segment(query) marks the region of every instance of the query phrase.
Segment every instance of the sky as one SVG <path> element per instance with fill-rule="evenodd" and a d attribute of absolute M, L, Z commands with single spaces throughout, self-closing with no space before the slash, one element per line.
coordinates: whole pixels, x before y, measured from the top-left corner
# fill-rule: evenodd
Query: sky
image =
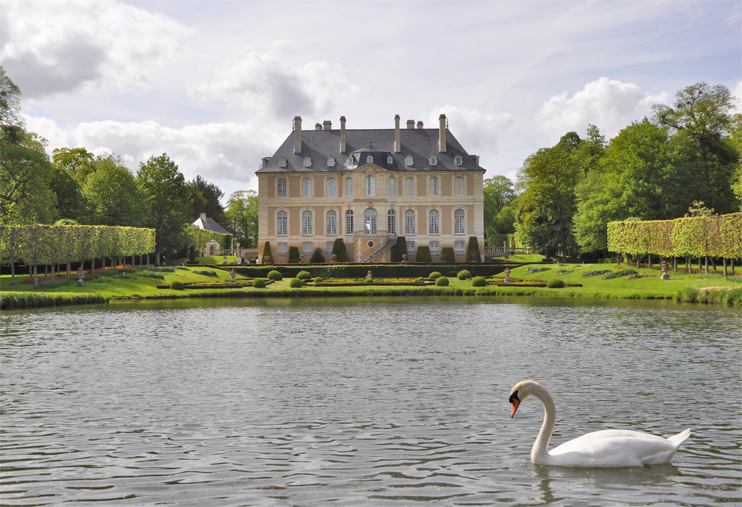
<path fill-rule="evenodd" d="M 700 81 L 727 86 L 737 98 L 742 98 L 742 4 L 739 0 L 543 1 L 535 0 L 441 1 L 234 1 L 0 0 L 0 64 L 21 90 L 27 128 L 47 139 L 49 152 L 58 147 L 83 147 L 96 154 L 119 154 L 133 171 L 151 156 L 167 153 L 188 180 L 198 175 L 222 188 L 226 200 L 232 192 L 257 188 L 256 172 L 262 157 L 271 156 L 291 131 L 293 116 L 301 115 L 305 130 L 328 119 L 339 129 L 339 116 L 347 117 L 347 128 L 393 128 L 395 114 L 435 129 L 439 114 L 446 113 L 450 130 L 470 154 L 479 154 L 486 178 L 502 174 L 514 180 L 526 157 L 540 148 L 553 145 L 570 130 L 584 137 L 588 124 L 595 124 L 608 140 L 629 124 L 651 114 L 653 103 L 673 104 L 675 92 Z"/>

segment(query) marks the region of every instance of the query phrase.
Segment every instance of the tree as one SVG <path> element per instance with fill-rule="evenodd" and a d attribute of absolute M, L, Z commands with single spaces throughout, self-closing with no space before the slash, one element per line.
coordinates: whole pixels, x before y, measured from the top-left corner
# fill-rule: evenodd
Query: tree
<path fill-rule="evenodd" d="M 225 211 L 223 206 L 221 205 L 220 200 L 224 195 L 223 191 L 213 183 L 209 183 L 198 174 L 193 180 L 187 182 L 187 185 L 192 206 L 191 221 L 197 219 L 201 213 L 206 213 L 207 217 L 211 218 L 220 224 L 224 222 L 225 216 Z"/>
<path fill-rule="evenodd" d="M 146 225 L 156 230 L 156 259 L 160 259 L 160 252 L 180 250 L 187 243 L 186 224 L 190 217 L 190 207 L 188 189 L 186 185 L 184 176 L 178 171 L 178 167 L 165 153 L 158 157 L 151 156 L 146 163 L 141 163 L 137 176 L 138 181 L 146 196 L 151 210 Z"/>
<path fill-rule="evenodd" d="M 506 177 L 500 175 L 484 180 L 483 185 L 483 194 L 485 233 L 488 239 L 488 244 L 492 245 L 499 244 L 501 235 L 514 232 L 513 223 L 508 221 L 506 216 L 498 218 L 501 211 L 515 198 L 515 193 L 512 181 Z"/>
<path fill-rule="evenodd" d="M 226 213 L 226 223 L 225 228 L 232 231 L 243 247 L 252 248 L 257 247 L 258 235 L 258 194 L 253 190 L 235 192 L 230 196 Z"/>
<path fill-rule="evenodd" d="M 146 220 L 149 209 L 145 195 L 140 188 L 130 170 L 114 155 L 100 156 L 94 161 L 95 171 L 90 174 L 83 187 L 83 193 L 90 203 L 93 215 L 92 221 L 99 225 L 141 227 L 145 225 Z"/>
<path fill-rule="evenodd" d="M 739 153 L 725 136 L 732 121 L 730 112 L 734 107 L 734 98 L 723 84 L 710 87 L 705 81 L 685 88 L 677 92 L 674 108 L 664 105 L 653 105 L 653 111 L 656 122 L 673 130 L 679 146 L 686 152 L 694 166 L 696 176 L 693 181 L 696 188 L 696 197 L 721 213 L 730 213 L 736 209 L 737 205 L 732 186 L 739 159 Z"/>
<path fill-rule="evenodd" d="M 89 205 L 79 182 L 75 177 L 73 173 L 61 167 L 57 164 L 52 164 L 50 187 L 56 198 L 56 210 L 55 217 L 57 220 L 62 219 L 68 219 L 73 220 L 79 223 L 89 223 Z"/>
<path fill-rule="evenodd" d="M 22 126 L 22 121 L 19 114 L 21 107 L 21 91 L 6 74 L 3 67 L 0 65 L 0 126 L 4 129 L 7 127 L 13 127 Z"/>
<path fill-rule="evenodd" d="M 76 148 L 70 149 L 66 148 L 55 148 L 53 152 L 53 161 L 56 166 L 66 171 L 72 175 L 77 179 L 81 186 L 85 184 L 89 175 L 95 171 L 96 167 L 94 163 L 96 159 L 95 156 L 84 148 Z"/>

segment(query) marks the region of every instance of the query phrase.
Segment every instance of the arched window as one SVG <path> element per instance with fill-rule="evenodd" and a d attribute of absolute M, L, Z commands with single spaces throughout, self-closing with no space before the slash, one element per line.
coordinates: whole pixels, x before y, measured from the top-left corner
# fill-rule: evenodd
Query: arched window
<path fill-rule="evenodd" d="M 334 178 L 329 178 L 326 183 L 326 196 L 329 197 L 336 197 L 336 182 Z"/>
<path fill-rule="evenodd" d="M 352 177 L 348 177 L 345 181 L 345 196 L 348 197 L 352 197 L 353 195 L 353 181 Z"/>
<path fill-rule="evenodd" d="M 277 195 L 279 198 L 283 198 L 287 197 L 287 180 L 284 178 L 279 178 L 277 182 Z"/>
<path fill-rule="evenodd" d="M 287 236 L 288 215 L 286 211 L 279 211 L 277 215 L 277 236 Z"/>
<path fill-rule="evenodd" d="M 389 177 L 387 181 L 388 185 L 388 197 L 395 197 L 396 195 L 396 182 L 394 177 Z"/>
<path fill-rule="evenodd" d="M 454 161 L 455 165 L 460 166 L 463 164 L 463 158 L 459 155 L 458 155 L 454 157 Z"/>
<path fill-rule="evenodd" d="M 372 208 L 367 208 L 364 213 L 364 231 L 367 233 L 376 233 L 377 229 L 377 211 Z"/>
<path fill-rule="evenodd" d="M 436 155 L 435 157 L 434 155 L 429 158 L 429 163 L 432 167 L 433 166 L 437 165 L 438 161 Z"/>
<path fill-rule="evenodd" d="M 302 211 L 302 235 L 309 236 L 313 235 L 313 219 L 312 212 L 308 210 Z"/>
<path fill-rule="evenodd" d="M 440 234 L 440 230 L 439 223 L 440 225 L 439 216 L 439 210 L 431 210 L 429 213 L 429 235 L 436 235 Z"/>
<path fill-rule="evenodd" d="M 366 159 L 366 162 L 369 163 L 373 163 L 374 160 L 373 155 L 368 155 Z"/>
<path fill-rule="evenodd" d="M 345 215 L 346 223 L 346 235 L 352 235 L 354 232 L 354 214 L 352 210 L 347 210 Z"/>
<path fill-rule="evenodd" d="M 305 178 L 302 182 L 302 196 L 306 198 L 307 197 L 312 197 L 312 180 L 309 178 Z"/>
<path fill-rule="evenodd" d="M 331 236 L 337 235 L 337 212 L 333 210 L 329 210 L 326 214 L 326 235 Z"/>
<path fill-rule="evenodd" d="M 412 166 L 414 162 L 413 156 L 409 155 L 405 158 L 405 165 L 408 166 Z"/>
<path fill-rule="evenodd" d="M 376 181 L 375 176 L 371 175 L 366 176 L 365 183 L 365 188 L 366 196 L 375 196 L 376 190 Z"/>
<path fill-rule="evenodd" d="M 312 161 L 310 157 L 305 157 L 303 162 L 303 166 L 306 167 L 311 167 L 312 163 Z"/>
<path fill-rule="evenodd" d="M 435 197 L 439 195 L 439 181 L 437 177 L 431 177 L 429 180 L 429 194 L 431 197 Z"/>
<path fill-rule="evenodd" d="M 405 236 L 411 235 L 415 235 L 415 214 L 414 210 L 409 209 L 405 211 Z"/>
<path fill-rule="evenodd" d="M 327 166 L 330 167 L 334 167 L 336 164 L 336 159 L 332 156 L 327 159 Z"/>
<path fill-rule="evenodd" d="M 395 210 L 389 210 L 388 213 L 388 220 L 387 229 L 389 234 L 396 234 L 396 214 Z"/>
<path fill-rule="evenodd" d="M 464 178 L 462 177 L 456 177 L 454 180 L 454 195 L 457 196 L 463 196 L 464 194 Z"/>
<path fill-rule="evenodd" d="M 279 160 L 279 167 L 283 168 L 286 167 L 287 167 L 287 159 L 283 157 L 282 156 Z"/>
<path fill-rule="evenodd" d="M 409 177 L 405 179 L 405 196 L 412 197 L 414 196 L 414 189 L 415 185 L 414 178 L 410 177 Z"/>
<path fill-rule="evenodd" d="M 393 162 L 393 158 L 390 154 L 387 158 L 387 164 L 392 164 Z"/>
<path fill-rule="evenodd" d="M 456 209 L 454 212 L 454 234 L 465 234 L 465 213 L 463 209 Z"/>

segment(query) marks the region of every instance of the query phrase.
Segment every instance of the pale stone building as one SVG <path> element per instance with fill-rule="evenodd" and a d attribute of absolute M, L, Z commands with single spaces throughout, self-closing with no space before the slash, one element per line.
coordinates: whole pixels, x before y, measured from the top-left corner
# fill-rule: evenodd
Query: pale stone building
<path fill-rule="evenodd" d="M 477 236 L 479 245 L 484 246 L 483 203 L 483 170 L 477 156 L 468 154 L 448 130 L 445 115 L 440 115 L 438 129 L 425 129 L 422 122 L 407 121 L 407 129 L 400 129 L 400 117 L 396 115 L 394 129 L 346 129 L 346 117 L 340 117 L 340 129 L 333 129 L 330 121 L 315 125 L 315 130 L 302 130 L 300 117 L 295 117 L 293 131 L 272 157 L 265 157 L 257 174 L 259 181 L 259 256 L 266 241 L 270 242 L 275 263 L 287 262 L 289 246 L 297 246 L 307 262 L 316 248 L 322 249 L 328 262 L 336 238 L 343 238 L 351 262 L 389 262 L 398 235 L 407 240 L 409 260 L 414 261 L 418 246 L 429 246 L 434 263 L 439 260 L 442 247 L 454 247 L 457 262 L 465 261 L 466 246 L 471 236 Z"/>

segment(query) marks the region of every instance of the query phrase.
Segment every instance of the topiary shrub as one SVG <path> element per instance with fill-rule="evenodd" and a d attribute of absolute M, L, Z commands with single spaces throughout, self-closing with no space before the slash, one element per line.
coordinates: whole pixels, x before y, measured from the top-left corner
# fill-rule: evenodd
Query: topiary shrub
<path fill-rule="evenodd" d="M 196 248 L 194 244 L 189 244 L 188 247 L 188 252 L 187 257 L 189 262 L 195 262 L 196 252 Z"/>
<path fill-rule="evenodd" d="M 565 284 L 564 283 L 561 279 L 555 278 L 556 279 L 549 280 L 547 283 L 547 287 L 550 288 L 564 288 Z"/>
<path fill-rule="evenodd" d="M 366 278 L 364 281 L 364 283 L 369 284 L 373 284 L 374 282 L 375 281 L 371 278 Z"/>
<path fill-rule="evenodd" d="M 299 288 L 303 287 L 303 284 L 301 280 L 297 278 L 294 278 L 289 281 L 289 286 L 292 288 Z"/>
<path fill-rule="evenodd" d="M 484 277 L 478 276 L 473 278 L 471 282 L 473 287 L 483 287 L 487 285 L 486 279 Z"/>
<path fill-rule="evenodd" d="M 297 246 L 290 246 L 289 249 L 289 254 L 288 263 L 291 264 L 297 264 L 300 262 L 301 258 L 299 250 Z"/>
<path fill-rule="evenodd" d="M 415 262 L 418 263 L 431 263 L 432 261 L 430 251 L 428 246 L 420 246 L 417 248 Z"/>
<path fill-rule="evenodd" d="M 417 282 L 424 282 L 425 280 L 425 278 L 423 277 L 418 277 L 414 280 Z"/>
<path fill-rule="evenodd" d="M 253 282 L 252 287 L 255 288 L 265 288 L 266 286 L 265 280 L 264 280 L 260 278 L 256 278 Z"/>
<path fill-rule="evenodd" d="M 434 271 L 429 274 L 428 278 L 432 279 L 436 279 L 441 277 L 442 276 L 440 272 L 436 271 Z"/>
<path fill-rule="evenodd" d="M 333 245 L 332 254 L 336 256 L 336 262 L 348 262 L 348 256 L 346 247 L 342 238 L 337 238 Z"/>
<path fill-rule="evenodd" d="M 448 286 L 449 284 L 449 282 L 448 278 L 444 277 L 440 276 L 442 277 L 437 278 L 436 282 L 436 286 Z"/>
<path fill-rule="evenodd" d="M 407 252 L 407 247 L 406 240 L 404 236 L 398 236 L 397 239 L 396 244 L 393 251 L 392 258 L 392 262 L 400 262 L 403 260 L 407 260 L 403 257 Z"/>
<path fill-rule="evenodd" d="M 279 271 L 275 270 L 272 270 L 268 273 L 267 278 L 276 281 L 280 281 L 283 279 L 282 275 Z"/>
<path fill-rule="evenodd" d="M 184 288 L 184 286 L 182 282 L 180 281 L 173 281 L 172 283 L 171 281 L 170 288 L 173 290 L 183 290 Z"/>
<path fill-rule="evenodd" d="M 455 262 L 455 256 L 453 247 L 443 247 L 441 251 L 441 260 L 445 260 L 447 262 Z"/>
<path fill-rule="evenodd" d="M 462 270 L 457 274 L 457 278 L 460 280 L 464 280 L 471 277 L 472 276 L 470 271 L 468 270 Z"/>
<path fill-rule="evenodd" d="M 264 245 L 262 260 L 263 263 L 271 263 L 273 258 L 270 242 L 266 241 Z"/>
<path fill-rule="evenodd" d="M 481 258 L 480 250 L 479 249 L 478 240 L 476 236 L 471 236 L 468 243 L 466 253 L 466 262 L 479 262 Z"/>
<path fill-rule="evenodd" d="M 316 248 L 313 253 L 311 258 L 310 259 L 310 263 L 323 263 L 325 262 L 325 258 L 321 248 Z"/>
<path fill-rule="evenodd" d="M 314 280 L 315 283 L 320 283 L 324 281 L 322 277 L 316 277 Z"/>
<path fill-rule="evenodd" d="M 300 271 L 296 276 L 297 279 L 302 280 L 307 280 L 312 278 L 311 273 L 310 273 L 307 271 Z"/>

